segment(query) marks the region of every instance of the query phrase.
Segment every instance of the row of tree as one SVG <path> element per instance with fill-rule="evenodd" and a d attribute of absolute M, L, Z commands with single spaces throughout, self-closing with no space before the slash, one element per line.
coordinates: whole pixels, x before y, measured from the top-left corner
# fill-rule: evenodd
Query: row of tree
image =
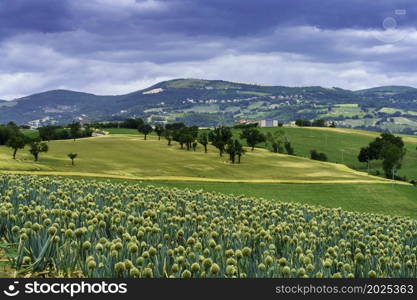
<path fill-rule="evenodd" d="M 229 156 L 230 163 L 240 163 L 242 155 L 246 152 L 239 140 L 233 138 L 233 134 L 231 128 L 227 127 L 219 127 L 212 130 L 201 130 L 201 132 L 197 126 L 187 126 L 182 123 L 171 123 L 164 126 L 162 124 L 158 124 L 153 128 L 150 126 L 145 124 L 138 127 L 138 131 L 144 134 L 145 137 L 154 130 L 159 139 L 163 136 L 168 142 L 168 146 L 171 146 L 173 141 L 178 142 L 180 145 L 181 149 L 192 150 L 196 151 L 198 144 L 201 144 L 204 148 L 204 152 L 208 153 L 208 145 L 211 144 L 218 149 L 221 158 L 226 152 Z"/>
<path fill-rule="evenodd" d="M 79 122 L 74 122 L 65 126 L 60 126 L 48 125 L 38 128 L 39 136 L 42 141 L 59 140 L 72 139 L 76 140 L 77 138 L 90 137 L 92 136 L 93 130 L 89 125 L 82 127 Z"/>
<path fill-rule="evenodd" d="M 234 138 L 232 128 L 223 126 L 218 127 L 212 130 L 201 130 L 196 126 L 187 126 L 182 123 L 172 123 L 164 125 L 158 124 L 153 127 L 139 119 L 134 119 L 137 126 L 137 130 L 143 134 L 145 141 L 150 133 L 154 131 L 158 137 L 159 141 L 163 136 L 168 142 L 168 146 L 171 146 L 173 141 L 180 143 L 181 149 L 191 150 L 195 151 L 199 143 L 204 147 L 204 152 L 207 153 L 209 143 L 219 150 L 219 156 L 223 157 L 224 154 L 228 154 L 231 163 L 240 163 L 242 157 L 246 152 L 243 145 L 239 139 Z M 291 155 L 294 155 L 294 150 L 291 144 L 286 137 L 283 131 L 279 131 L 265 135 L 259 131 L 256 127 L 248 127 L 243 129 L 240 135 L 240 139 L 245 140 L 247 144 L 253 151 L 256 145 L 260 143 L 264 143 L 272 147 L 273 152 L 280 153 L 286 152 Z"/>
<path fill-rule="evenodd" d="M 48 144 L 44 142 L 43 142 L 38 138 L 32 139 L 24 136 L 18 135 L 14 135 L 16 136 L 12 136 L 6 143 L 6 146 L 10 147 L 13 151 L 13 159 L 16 159 L 16 156 L 19 149 L 23 149 L 27 144 L 29 147 L 29 151 L 32 156 L 33 156 L 35 161 L 38 161 L 39 155 L 39 154 L 44 152 L 48 152 L 49 148 Z"/>
<path fill-rule="evenodd" d="M 311 121 L 309 120 L 299 119 L 295 121 L 295 123 L 296 125 L 302 127 L 336 127 L 336 125 L 334 121 L 329 124 L 323 119 L 319 119 Z"/>
<path fill-rule="evenodd" d="M 12 156 L 15 160 L 18 150 L 25 148 L 26 145 L 28 145 L 30 154 L 33 156 L 35 161 L 38 161 L 39 155 L 40 153 L 48 151 L 48 144 L 41 142 L 40 138 L 33 139 L 25 135 L 21 132 L 19 127 L 15 123 L 11 122 L 6 125 L 0 125 L 0 145 L 4 145 L 12 149 Z"/>
<path fill-rule="evenodd" d="M 11 122 L 6 125 L 0 125 L 0 145 L 6 145 L 7 142 L 11 137 L 19 135 L 22 136 L 24 135 L 21 133 L 19 128 L 15 123 Z"/>

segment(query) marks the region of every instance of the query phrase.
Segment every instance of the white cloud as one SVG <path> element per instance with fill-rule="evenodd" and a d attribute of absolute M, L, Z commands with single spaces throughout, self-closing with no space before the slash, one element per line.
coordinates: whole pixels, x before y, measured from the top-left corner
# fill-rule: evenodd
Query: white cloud
<path fill-rule="evenodd" d="M 142 13 L 160 11 L 165 11 L 169 7 L 169 3 L 156 0 L 87 0 L 89 1 L 81 0 L 75 0 L 73 4 L 77 9 L 82 9 L 89 10 L 97 12 L 111 12 L 120 14 L 121 13 L 125 14 Z"/>
<path fill-rule="evenodd" d="M 144 88 L 163 80 L 188 77 L 226 80 L 274 85 L 304 86 L 309 85 L 335 86 L 352 89 L 358 89 L 382 85 L 408 85 L 417 86 L 417 72 L 408 66 L 410 59 L 416 57 L 417 32 L 409 32 L 407 38 L 400 42 L 393 44 L 384 43 L 375 38 L 373 31 L 348 29 L 342 30 L 323 30 L 312 27 L 290 27 L 281 29 L 270 35 L 232 39 L 223 37 L 158 36 L 153 38 L 144 34 L 139 34 L 136 40 L 129 40 L 130 36 L 107 37 L 83 31 L 75 31 L 52 34 L 35 34 L 16 36 L 0 44 L 0 55 L 2 59 L 0 74 L 0 99 L 4 98 L 8 99 L 46 90 L 61 88 L 103 94 L 118 94 L 127 93 Z M 116 5 L 137 5 L 132 1 L 126 0 Z"/>

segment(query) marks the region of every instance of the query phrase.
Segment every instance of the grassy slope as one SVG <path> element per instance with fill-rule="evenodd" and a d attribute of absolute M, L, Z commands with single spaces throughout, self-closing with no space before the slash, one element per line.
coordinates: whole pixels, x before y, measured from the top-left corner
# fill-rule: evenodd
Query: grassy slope
<path fill-rule="evenodd" d="M 287 202 L 296 202 L 333 208 L 341 207 L 343 210 L 394 215 L 402 215 L 417 218 L 417 191 L 415 187 L 409 186 L 392 185 L 370 184 L 269 184 L 261 183 L 255 184 L 217 183 L 175 182 L 149 182 L 145 183 L 159 186 L 163 186 L 194 189 L 202 189 L 208 191 L 215 191 L 223 193 L 242 194 L 249 196 L 259 197 Z"/>
<path fill-rule="evenodd" d="M 359 170 L 366 171 L 366 164 L 358 162 L 357 157 L 360 148 L 365 146 L 380 134 L 375 132 L 338 128 L 296 128 L 286 127 L 281 129 L 283 129 L 293 145 L 298 156 L 308 157 L 311 149 L 326 153 L 331 162 L 342 163 Z M 404 160 L 402 168 L 399 172 L 400 175 L 405 176 L 409 179 L 417 179 L 417 137 L 407 136 L 402 136 L 406 143 L 407 153 Z M 130 129 L 107 129 L 112 134 L 139 134 L 136 130 Z M 376 161 L 371 164 L 372 170 L 378 170 L 383 174 L 380 161 Z M 275 131 L 278 128 L 262 128 L 261 130 L 266 133 Z M 265 147 L 261 143 L 258 147 Z M 236 130 L 236 135 L 241 131 Z"/>
<path fill-rule="evenodd" d="M 122 134 L 137 135 L 141 135 L 138 130 L 133 129 L 119 128 L 106 128 L 102 130 L 111 134 Z"/>
<path fill-rule="evenodd" d="M 25 129 L 21 129 L 21 132 L 28 137 L 33 138 L 38 138 L 39 136 L 39 132 L 37 130 Z"/>
<path fill-rule="evenodd" d="M 155 136 L 145 143 L 139 135 L 114 135 L 110 136 L 72 141 L 50 141 L 51 152 L 41 156 L 40 163 L 34 164 L 26 149 L 18 153 L 18 162 L 13 162 L 10 158 L 10 149 L 0 147 L 0 168 L 12 170 L 43 170 L 47 173 L 55 172 L 59 174 L 78 176 L 88 175 L 93 177 L 104 176 L 120 177 L 119 181 L 135 176 L 161 180 L 150 182 L 156 185 L 164 185 L 183 188 L 202 189 L 227 193 L 244 194 L 290 202 L 294 201 L 330 207 L 341 207 L 347 210 L 416 216 L 417 206 L 417 191 L 414 187 L 385 184 L 348 184 L 349 180 L 370 180 L 375 178 L 364 177 L 345 169 L 342 165 L 320 163 L 305 159 L 278 155 L 257 148 L 254 153 L 249 152 L 243 159 L 243 164 L 239 166 L 232 166 L 219 159 L 214 149 L 210 148 L 210 154 L 201 153 L 201 146 L 197 153 L 181 151 L 178 146 L 167 147 L 165 141 L 157 141 Z M 319 138 L 325 134 L 325 130 L 292 128 L 284 128 L 295 146 L 298 154 L 308 153 L 310 146 L 301 147 L 307 137 L 319 151 L 325 151 L 332 158 L 331 154 L 338 153 L 332 150 L 321 143 Z M 206 182 L 210 177 L 239 181 L 246 179 L 258 180 L 262 178 L 289 178 L 311 182 L 321 179 L 328 180 L 344 180 L 345 184 L 306 184 L 236 183 Z M 344 145 L 366 143 L 378 134 L 339 129 L 333 130 L 328 135 L 327 139 L 336 141 L 334 145 Z M 75 167 L 70 167 L 70 161 L 65 155 L 70 152 L 79 152 Z M 343 137 L 345 133 L 350 141 L 344 142 Z M 355 156 L 345 153 L 346 160 Z M 170 181 L 164 181 L 162 176 L 169 176 Z M 270 166 L 270 160 L 274 161 L 275 168 Z M 306 176 L 307 172 L 316 176 Z M 123 133 L 116 129 L 114 133 Z M 200 180 L 200 182 L 189 182 L 193 180 Z"/>
<path fill-rule="evenodd" d="M 187 180 L 200 179 L 198 180 L 264 181 L 277 182 L 281 181 L 300 182 L 337 182 L 341 181 L 350 182 L 364 181 L 377 182 L 384 180 L 354 171 L 342 165 L 318 162 L 303 158 L 276 154 L 263 149 L 258 149 L 245 155 L 241 165 L 230 165 L 225 158 L 219 158 L 216 150 L 210 146 L 209 153 L 204 154 L 201 146 L 197 152 L 181 150 L 175 145 L 168 147 L 165 140 L 159 141 L 153 136 L 146 142 L 142 137 L 134 135 L 111 135 L 101 137 L 80 139 L 75 142 L 71 140 L 49 142 L 50 152 L 41 155 L 39 163 L 34 163 L 26 148 L 18 153 L 18 159 L 14 162 L 10 157 L 10 149 L 2 147 L 0 151 L 0 170 L 21 171 L 66 172 L 70 175 L 77 175 L 85 173 L 131 177 Z M 75 167 L 71 166 L 67 154 L 73 152 L 78 153 Z"/>
<path fill-rule="evenodd" d="M 316 149 L 317 151 L 326 153 L 331 162 L 343 163 L 356 169 L 366 171 L 366 164 L 358 162 L 357 158 L 360 148 L 365 146 L 379 135 L 379 133 L 366 131 L 337 128 L 282 128 L 294 146 L 296 154 L 302 156 L 308 157 L 310 149 Z M 417 179 L 417 138 L 410 136 L 402 136 L 406 143 L 407 153 L 403 162 L 402 168 L 399 172 L 400 175 L 405 176 L 409 179 Z M 380 160 L 371 164 L 372 168 L 378 169 L 382 172 Z M 273 131 L 277 130 L 277 128 L 261 128 L 263 132 Z M 258 145 L 262 147 L 265 145 Z"/>

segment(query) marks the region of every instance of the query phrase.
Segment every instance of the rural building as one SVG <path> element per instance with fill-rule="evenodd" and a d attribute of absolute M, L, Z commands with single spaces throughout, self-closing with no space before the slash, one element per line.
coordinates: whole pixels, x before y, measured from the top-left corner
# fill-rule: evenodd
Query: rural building
<path fill-rule="evenodd" d="M 258 126 L 261 127 L 278 127 L 279 125 L 279 124 L 278 120 L 268 119 L 264 120 L 262 120 L 258 121 Z"/>
<path fill-rule="evenodd" d="M 45 125 L 52 124 L 55 122 L 51 120 L 50 117 L 44 117 L 46 118 L 35 120 L 29 121 L 27 124 L 29 125 L 31 129 L 36 129 Z"/>

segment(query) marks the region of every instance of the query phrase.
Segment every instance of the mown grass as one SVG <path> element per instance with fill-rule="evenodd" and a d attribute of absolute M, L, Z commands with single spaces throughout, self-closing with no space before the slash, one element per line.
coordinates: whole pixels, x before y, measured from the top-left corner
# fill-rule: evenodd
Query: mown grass
<path fill-rule="evenodd" d="M 380 182 L 382 179 L 349 169 L 343 165 L 313 161 L 309 159 L 273 153 L 264 149 L 257 149 L 253 152 L 249 151 L 242 159 L 242 164 L 231 165 L 226 157 L 220 158 L 217 150 L 209 146 L 209 153 L 205 154 L 200 146 L 196 152 L 181 150 L 178 144 L 169 147 L 164 140 L 158 141 L 156 137 L 151 137 L 145 142 L 141 136 L 133 135 L 111 135 L 100 137 L 79 139 L 75 142 L 71 140 L 53 141 L 48 142 L 50 150 L 47 154 L 41 153 L 39 163 L 34 162 L 27 149 L 19 150 L 16 160 L 11 159 L 11 149 L 3 147 L 0 150 L 0 169 L 4 171 L 21 171 L 40 172 L 53 174 L 60 173 L 74 173 L 78 175 L 83 173 L 123 177 L 154 178 L 159 177 L 186 180 L 198 179 L 202 181 L 229 181 L 268 181 L 275 182 L 279 181 L 298 182 L 302 181 L 313 182 L 338 182 L 343 181 L 350 182 L 365 181 Z M 75 161 L 75 166 L 71 166 L 71 161 L 67 158 L 67 153 L 77 153 L 78 157 Z"/>
<path fill-rule="evenodd" d="M 173 188 L 199 190 L 229 194 L 250 196 L 285 202 L 293 202 L 325 207 L 332 208 L 341 208 L 348 211 L 392 215 L 406 216 L 417 218 L 417 189 L 411 186 L 397 185 L 369 184 L 281 184 L 259 183 L 227 183 L 160 181 L 140 181 L 141 184 L 146 185 L 163 186 Z M 99 181 L 108 180 L 115 183 L 138 184 L 137 180 L 108 179 L 100 178 L 90 178 Z"/>
<path fill-rule="evenodd" d="M 30 129 L 21 129 L 21 132 L 26 136 L 30 138 L 38 138 L 39 136 L 39 132 L 38 130 Z"/>
<path fill-rule="evenodd" d="M 102 130 L 111 134 L 121 134 L 138 135 L 142 135 L 139 131 L 134 129 L 120 128 L 106 128 Z"/>
<path fill-rule="evenodd" d="M 326 153 L 330 162 L 341 163 L 357 170 L 367 172 L 367 165 L 359 162 L 357 158 L 360 148 L 367 145 L 381 133 L 374 132 L 339 128 L 312 128 L 284 127 L 282 128 L 261 128 L 260 130 L 265 133 L 279 130 L 283 130 L 293 145 L 297 156 L 308 157 L 310 150 L 314 149 L 320 152 Z M 405 176 L 409 179 L 417 179 L 417 137 L 409 136 L 403 136 L 406 146 L 407 152 L 398 175 Z M 116 128 L 109 128 L 104 130 L 113 135 L 135 135 L 140 136 L 143 135 L 134 129 Z M 377 174 L 378 171 L 383 176 L 382 161 L 373 161 L 371 164 L 371 174 Z M 34 137 L 38 136 L 37 131 L 31 130 L 24 130 L 24 134 Z M 234 130 L 235 136 L 239 137 L 241 130 Z M 266 144 L 262 143 L 256 146 L 264 148 Z M 150 136 L 156 136 L 153 132 Z"/>
<path fill-rule="evenodd" d="M 263 133 L 272 132 L 282 129 L 293 145 L 296 155 L 305 157 L 309 157 L 310 150 L 314 149 L 320 152 L 326 153 L 330 162 L 335 162 L 345 164 L 350 167 L 367 172 L 367 168 L 365 163 L 360 163 L 357 158 L 361 147 L 365 147 L 381 133 L 339 128 L 299 128 L 286 127 L 282 128 L 260 128 Z M 398 175 L 405 176 L 409 179 L 417 179 L 417 137 L 407 136 L 403 136 L 406 146 L 407 152 Z M 383 175 L 382 161 L 373 161 L 371 164 L 371 172 L 373 173 L 378 170 Z M 234 135 L 238 136 L 240 131 L 236 130 Z M 260 147 L 265 147 L 264 143 L 257 145 Z"/>
<path fill-rule="evenodd" d="M 99 177 L 103 180 L 108 177 L 120 177 L 111 180 L 122 181 L 133 178 L 144 180 L 146 184 L 164 185 L 182 188 L 201 189 L 225 193 L 242 194 L 288 202 L 297 202 L 330 207 L 341 207 L 346 210 L 415 216 L 417 209 L 417 189 L 411 186 L 403 186 L 388 184 L 352 184 L 352 182 L 373 182 L 378 183 L 384 180 L 350 170 L 340 164 L 320 163 L 303 158 L 275 154 L 262 149 L 257 149 L 253 152 L 249 151 L 244 157 L 241 165 L 229 165 L 226 158 L 220 159 L 215 148 L 209 147 L 209 154 L 204 154 L 200 146 L 197 152 L 180 150 L 178 144 L 168 147 L 165 140 L 158 141 L 153 135 L 147 142 L 135 132 L 135 135 L 118 134 L 102 137 L 81 139 L 74 142 L 70 140 L 49 142 L 51 152 L 41 155 L 39 163 L 35 163 L 26 149 L 19 151 L 17 161 L 12 161 L 10 148 L 0 147 L 0 169 L 4 171 L 27 171 L 34 174 L 66 175 L 73 177 Z M 323 146 L 319 138 L 327 131 L 315 129 L 284 128 L 295 147 L 297 154 L 308 153 L 310 146 L 303 146 L 303 140 L 310 139 L 310 143 L 314 142 L 318 150 L 326 152 L 331 158 L 338 150 L 327 151 L 331 142 Z M 337 129 L 328 133 L 327 140 L 334 140 L 333 145 L 349 145 L 338 136 L 346 134 L 352 143 L 368 143 L 377 133 L 345 131 Z M 67 154 L 74 151 L 80 156 L 75 160 L 76 166 L 72 167 Z M 279 182 L 297 182 L 300 184 L 275 184 Z M 354 155 L 345 154 L 346 160 Z M 209 182 L 222 180 L 227 182 Z M 261 129 L 264 131 L 277 129 Z M 325 184 L 313 184 L 319 182 Z"/>

